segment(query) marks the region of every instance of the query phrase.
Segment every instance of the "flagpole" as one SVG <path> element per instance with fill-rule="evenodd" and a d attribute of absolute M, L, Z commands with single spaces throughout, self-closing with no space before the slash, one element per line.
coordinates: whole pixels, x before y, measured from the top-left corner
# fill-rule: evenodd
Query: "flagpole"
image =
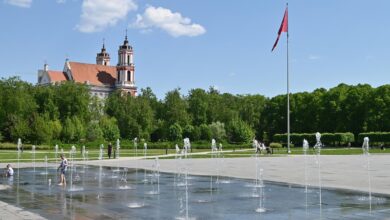
<path fill-rule="evenodd" d="M 290 100 L 289 83 L 289 28 L 287 28 L 287 58 L 286 56 L 287 62 L 287 142 L 288 154 L 292 153 L 291 152 L 290 147 Z M 288 3 L 286 3 L 286 7 L 288 11 Z"/>

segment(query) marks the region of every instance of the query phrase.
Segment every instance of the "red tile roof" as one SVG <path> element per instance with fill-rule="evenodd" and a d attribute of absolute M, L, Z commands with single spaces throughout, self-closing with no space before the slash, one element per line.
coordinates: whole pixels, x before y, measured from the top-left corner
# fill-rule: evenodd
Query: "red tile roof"
<path fill-rule="evenodd" d="M 49 77 L 50 77 L 52 83 L 53 82 L 66 81 L 67 79 L 65 75 L 62 71 L 54 71 L 50 70 L 47 72 Z"/>
<path fill-rule="evenodd" d="M 73 79 L 75 82 L 84 83 L 88 81 L 90 85 L 107 85 L 111 86 L 115 84 L 116 80 L 116 67 L 114 66 L 109 66 L 93 64 L 80 63 L 76 62 L 69 62 L 72 75 Z"/>

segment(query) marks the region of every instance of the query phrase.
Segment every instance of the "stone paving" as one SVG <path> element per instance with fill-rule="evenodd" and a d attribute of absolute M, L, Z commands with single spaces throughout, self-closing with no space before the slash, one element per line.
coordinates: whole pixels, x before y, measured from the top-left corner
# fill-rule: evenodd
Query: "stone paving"
<path fill-rule="evenodd" d="M 22 209 L 4 202 L 0 201 L 0 220 L 42 220 L 46 219 L 34 213 L 26 211 Z"/>
<path fill-rule="evenodd" d="M 322 187 L 364 191 L 369 192 L 369 187 L 367 165 L 367 158 L 362 155 L 322 155 L 320 159 Z M 254 179 L 256 175 L 255 166 L 256 162 L 254 157 L 250 158 L 201 159 L 184 159 L 180 162 L 183 166 L 187 166 L 190 174 L 199 175 L 217 175 L 249 179 Z M 294 184 L 305 185 L 305 157 L 294 155 L 293 156 L 275 157 L 260 156 L 260 164 L 264 171 L 263 174 L 265 180 L 279 182 Z M 386 194 L 390 195 L 390 154 L 377 154 L 369 156 L 370 166 L 371 190 L 374 193 Z M 85 164 L 95 165 L 112 166 L 116 166 L 132 168 L 151 169 L 154 162 L 154 159 L 142 160 L 136 160 L 132 158 L 115 159 L 98 161 L 89 161 Z M 307 171 L 307 185 L 317 187 L 319 184 L 318 160 L 315 155 L 310 155 L 306 157 Z M 179 164 L 177 160 L 173 159 L 159 159 L 161 172 L 177 172 Z"/>

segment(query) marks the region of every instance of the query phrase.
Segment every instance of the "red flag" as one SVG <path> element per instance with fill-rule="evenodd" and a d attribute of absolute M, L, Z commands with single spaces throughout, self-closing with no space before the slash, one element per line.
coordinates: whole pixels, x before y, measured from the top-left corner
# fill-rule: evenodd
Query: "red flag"
<path fill-rule="evenodd" d="M 276 40 L 271 51 L 273 51 L 277 45 L 278 42 L 281 34 L 283 32 L 288 32 L 288 8 L 286 8 L 282 22 L 278 32 L 278 35 Z"/>

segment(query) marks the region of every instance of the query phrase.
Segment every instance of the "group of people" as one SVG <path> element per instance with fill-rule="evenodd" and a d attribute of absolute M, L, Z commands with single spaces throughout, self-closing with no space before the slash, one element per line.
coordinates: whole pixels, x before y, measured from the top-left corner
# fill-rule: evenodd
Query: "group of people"
<path fill-rule="evenodd" d="M 57 172 L 59 169 L 60 173 L 60 180 L 58 185 L 66 185 L 66 181 L 65 176 L 68 165 L 68 161 L 67 160 L 63 154 L 60 155 L 61 161 L 61 162 L 58 168 L 57 167 Z M 12 164 L 7 164 L 7 165 L 4 172 L 4 176 L 8 177 L 12 177 L 14 175 L 14 171 L 11 165 Z"/>
<path fill-rule="evenodd" d="M 263 152 L 261 151 L 266 151 L 267 154 L 272 154 L 272 152 L 269 146 L 268 148 L 263 142 L 258 142 L 256 141 L 254 142 L 256 150 L 256 154 L 259 153 Z"/>

